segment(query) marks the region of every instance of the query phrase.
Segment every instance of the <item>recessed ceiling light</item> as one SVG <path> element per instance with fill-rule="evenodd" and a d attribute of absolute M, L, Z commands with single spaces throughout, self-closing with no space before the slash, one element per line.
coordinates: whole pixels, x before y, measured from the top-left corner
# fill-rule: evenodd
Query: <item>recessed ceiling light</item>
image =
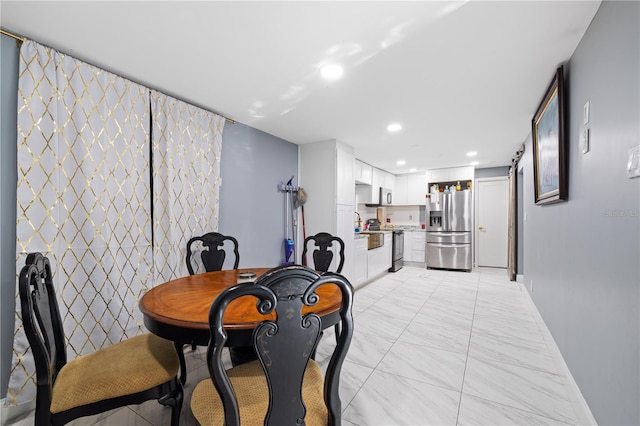
<path fill-rule="evenodd" d="M 466 156 L 471 157 L 476 156 L 477 154 L 477 152 L 475 151 L 469 151 L 471 152 L 467 152 L 466 155 Z"/>
<path fill-rule="evenodd" d="M 343 74 L 343 69 L 340 65 L 334 64 L 328 64 L 330 65 L 323 66 L 320 70 L 321 75 L 326 79 L 332 80 L 335 79 L 340 78 Z"/>
<path fill-rule="evenodd" d="M 406 161 L 404 160 L 398 160 L 396 164 L 400 166 L 405 165 L 406 163 Z"/>
<path fill-rule="evenodd" d="M 417 169 L 416 168 L 412 168 L 408 171 L 412 172 L 412 173 L 417 171 Z"/>
<path fill-rule="evenodd" d="M 469 163 L 472 167 L 473 166 L 479 165 L 479 162 L 478 161 L 474 161 Z"/>
<path fill-rule="evenodd" d="M 392 123 L 387 126 L 387 130 L 390 132 L 396 132 L 401 130 L 402 129 L 402 125 L 398 123 Z"/>

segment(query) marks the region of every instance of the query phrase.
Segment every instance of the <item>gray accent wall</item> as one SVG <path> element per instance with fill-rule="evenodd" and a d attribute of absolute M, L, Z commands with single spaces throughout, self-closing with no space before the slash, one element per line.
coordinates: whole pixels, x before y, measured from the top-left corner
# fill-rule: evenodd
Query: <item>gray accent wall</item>
<path fill-rule="evenodd" d="M 16 145 L 17 137 L 17 95 L 19 50 L 14 39 L 2 34 L 0 38 L 0 169 L 0 325 L 0 398 L 5 398 L 10 374 L 13 343 L 16 279 L 16 195 L 17 161 Z"/>
<path fill-rule="evenodd" d="M 555 340 L 596 421 L 603 425 L 638 425 L 640 400 L 640 312 L 640 178 L 629 179 L 625 176 L 629 149 L 640 144 L 640 2 L 604 1 L 576 50 L 565 67 L 568 109 L 569 200 L 565 202 L 544 206 L 534 205 L 531 136 L 526 142 L 525 165 L 524 282 Z M 583 105 L 590 100 L 591 152 L 582 154 L 580 137 L 583 127 Z M 550 69 L 549 82 L 554 73 Z"/>
<path fill-rule="evenodd" d="M 239 123 L 233 124 L 226 122 L 222 139 L 221 175 L 222 179 L 219 214 L 219 232 L 234 236 L 239 242 L 240 268 L 257 267 L 274 267 L 284 262 L 285 214 L 285 194 L 278 191 L 278 185 L 287 182 L 291 176 L 295 176 L 293 183 L 297 185 L 298 146 L 294 144 L 251 127 Z"/>

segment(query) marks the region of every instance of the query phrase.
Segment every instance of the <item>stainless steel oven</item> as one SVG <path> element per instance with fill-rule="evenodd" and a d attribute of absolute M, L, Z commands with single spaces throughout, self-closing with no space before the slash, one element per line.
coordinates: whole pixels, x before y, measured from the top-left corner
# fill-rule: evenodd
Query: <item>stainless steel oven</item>
<path fill-rule="evenodd" d="M 403 267 L 404 236 L 404 230 L 393 230 L 392 249 L 392 265 L 389 269 L 390 272 L 395 272 L 399 270 Z"/>

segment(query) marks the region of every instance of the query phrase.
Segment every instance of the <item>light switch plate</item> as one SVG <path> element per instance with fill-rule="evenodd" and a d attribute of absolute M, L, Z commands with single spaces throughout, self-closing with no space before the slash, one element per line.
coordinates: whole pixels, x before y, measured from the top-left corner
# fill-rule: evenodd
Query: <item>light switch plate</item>
<path fill-rule="evenodd" d="M 586 125 L 589 123 L 590 119 L 590 101 L 588 101 L 584 104 L 583 113 L 583 124 Z"/>
<path fill-rule="evenodd" d="M 583 130 L 582 141 L 582 150 L 583 154 L 585 154 L 589 152 L 590 148 L 590 130 L 591 129 L 587 128 Z"/>
<path fill-rule="evenodd" d="M 630 149 L 629 151 L 627 167 L 627 174 L 628 178 L 640 177 L 640 144 Z"/>

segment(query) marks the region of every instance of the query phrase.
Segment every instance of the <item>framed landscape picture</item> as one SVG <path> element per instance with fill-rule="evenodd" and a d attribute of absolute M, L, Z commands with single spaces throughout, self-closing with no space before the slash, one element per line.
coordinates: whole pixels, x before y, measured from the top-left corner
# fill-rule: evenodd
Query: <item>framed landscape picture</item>
<path fill-rule="evenodd" d="M 562 65 L 556 72 L 542 100 L 532 121 L 532 138 L 534 161 L 535 204 L 539 205 L 564 201 L 567 197 L 567 170 L 566 163 L 567 159 L 565 129 L 565 104 L 563 73 Z"/>

